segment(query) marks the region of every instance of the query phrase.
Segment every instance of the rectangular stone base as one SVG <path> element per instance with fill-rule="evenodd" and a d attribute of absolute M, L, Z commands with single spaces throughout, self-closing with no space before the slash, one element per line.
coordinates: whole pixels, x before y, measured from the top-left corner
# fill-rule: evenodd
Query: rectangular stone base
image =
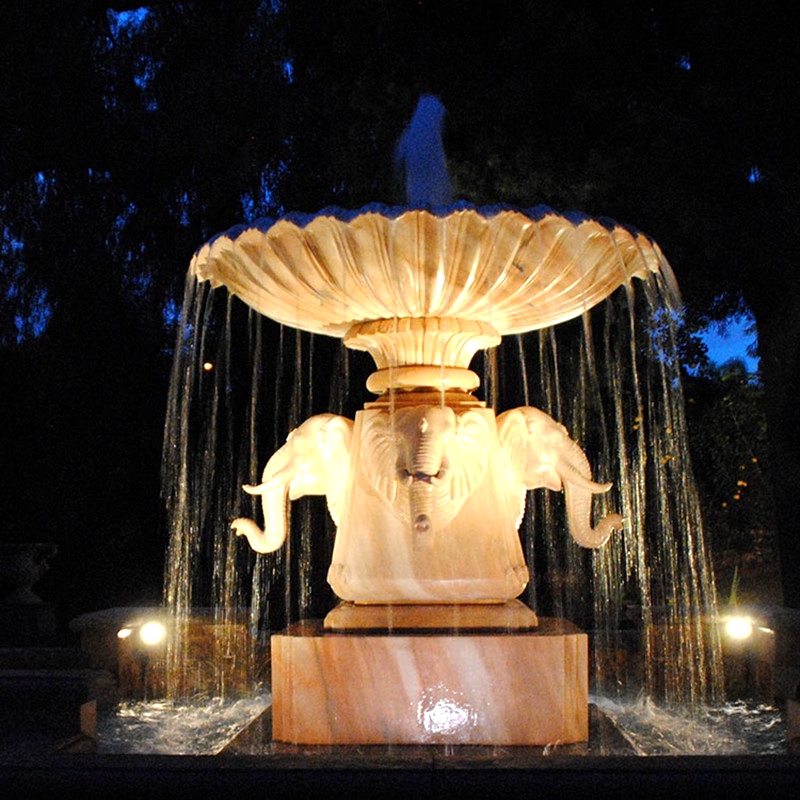
<path fill-rule="evenodd" d="M 393 634 L 403 631 L 420 633 L 438 629 L 442 632 L 474 632 L 478 630 L 507 632 L 534 629 L 538 626 L 537 615 L 519 600 L 511 600 L 504 603 L 427 605 L 421 604 L 379 604 L 361 605 L 342 601 L 324 619 L 324 628 L 329 631 L 354 631 L 365 632 L 370 630 Z"/>
<path fill-rule="evenodd" d="M 535 630 L 485 633 L 406 633 L 391 636 L 383 632 L 334 633 L 323 629 L 321 621 L 302 621 L 272 637 L 273 740 L 301 744 L 461 744 L 544 745 L 588 740 L 588 645 L 586 635 L 564 620 L 543 618 Z"/>

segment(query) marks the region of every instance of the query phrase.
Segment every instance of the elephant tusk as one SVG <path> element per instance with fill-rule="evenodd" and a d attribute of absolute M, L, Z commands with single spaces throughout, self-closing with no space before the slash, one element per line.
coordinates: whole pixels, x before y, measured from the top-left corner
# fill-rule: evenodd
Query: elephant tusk
<path fill-rule="evenodd" d="M 288 464 L 276 472 L 266 480 L 260 484 L 256 485 L 245 485 L 241 488 L 250 495 L 263 495 L 277 488 L 288 485 L 294 477 L 297 471 L 293 464 Z"/>
<path fill-rule="evenodd" d="M 594 494 L 603 493 L 609 491 L 614 484 L 610 482 L 604 483 L 598 483 L 593 481 L 588 477 L 580 472 L 577 468 L 567 462 L 561 461 L 556 469 L 564 484 L 569 483 L 576 487 L 589 491 Z"/>

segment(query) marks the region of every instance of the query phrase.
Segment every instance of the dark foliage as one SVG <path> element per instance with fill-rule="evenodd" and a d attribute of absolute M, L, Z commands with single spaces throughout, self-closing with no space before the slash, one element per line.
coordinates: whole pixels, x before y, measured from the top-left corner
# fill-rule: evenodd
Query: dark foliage
<path fill-rule="evenodd" d="M 748 306 L 756 316 L 778 538 L 785 571 L 784 600 L 800 606 L 800 535 L 793 506 L 800 465 L 796 402 L 800 389 L 800 291 L 794 242 L 798 176 L 797 11 L 791 4 L 541 1 L 477 3 L 440 0 L 176 2 L 12 1 L 4 6 L 0 58 L 0 219 L 0 365 L 3 389 L 0 446 L 4 484 L 0 505 L 4 529 L 65 544 L 62 572 L 79 576 L 75 607 L 112 602 L 105 569 L 118 570 L 118 601 L 132 602 L 151 591 L 164 543 L 158 522 L 158 460 L 173 331 L 163 310 L 177 303 L 190 255 L 206 238 L 250 216 L 402 199 L 392 167 L 392 149 L 421 92 L 437 92 L 447 107 L 445 142 L 458 195 L 470 200 L 573 208 L 635 224 L 656 238 L 674 265 L 684 293 L 690 327 Z M 150 9 L 126 28 L 116 14 Z"/>

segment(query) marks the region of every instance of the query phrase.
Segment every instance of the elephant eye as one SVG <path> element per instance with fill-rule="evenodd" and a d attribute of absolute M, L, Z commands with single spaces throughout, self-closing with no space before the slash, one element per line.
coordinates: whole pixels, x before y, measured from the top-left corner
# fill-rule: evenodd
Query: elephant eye
<path fill-rule="evenodd" d="M 448 472 L 447 468 L 441 468 L 436 474 L 429 477 L 429 481 L 432 485 L 437 486 L 443 485 L 446 479 Z"/>

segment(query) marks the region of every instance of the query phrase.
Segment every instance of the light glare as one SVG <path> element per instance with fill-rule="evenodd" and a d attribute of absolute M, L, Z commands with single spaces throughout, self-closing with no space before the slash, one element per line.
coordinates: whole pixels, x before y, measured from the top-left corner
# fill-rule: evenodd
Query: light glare
<path fill-rule="evenodd" d="M 154 645 L 159 643 L 165 638 L 166 632 L 165 628 L 160 622 L 152 621 L 144 624 L 140 630 L 140 637 L 143 643 L 147 645 Z"/>
<path fill-rule="evenodd" d="M 753 627 L 751 620 L 746 617 L 730 617 L 726 623 L 726 633 L 732 638 L 738 640 L 743 640 L 748 638 L 752 635 Z"/>

